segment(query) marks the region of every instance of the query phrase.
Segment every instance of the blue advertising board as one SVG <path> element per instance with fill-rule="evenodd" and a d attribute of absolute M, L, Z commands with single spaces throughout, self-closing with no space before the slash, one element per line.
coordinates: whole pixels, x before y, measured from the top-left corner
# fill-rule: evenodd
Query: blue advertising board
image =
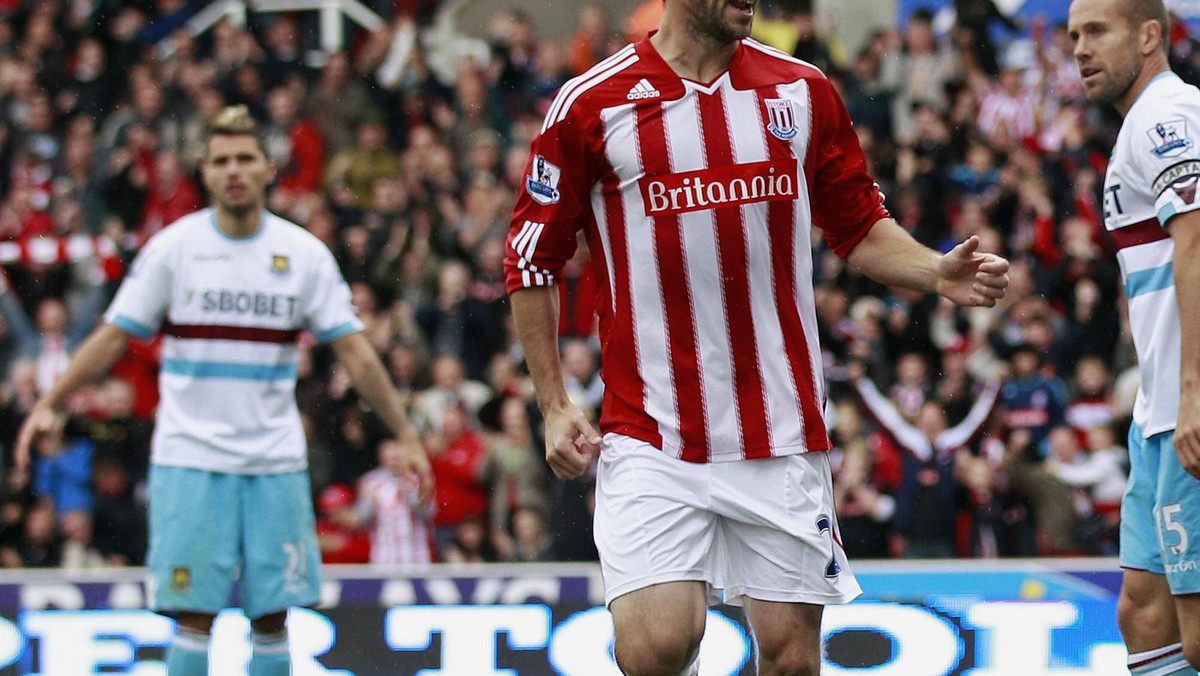
<path fill-rule="evenodd" d="M 291 611 L 290 636 L 296 676 L 366 676 L 374 674 L 414 674 L 428 676 L 619 676 L 611 655 L 612 621 L 602 605 L 602 585 L 595 565 L 434 566 L 413 570 L 328 566 L 320 607 Z M 862 563 L 855 567 L 865 595 L 855 603 L 827 608 L 823 624 L 827 676 L 955 676 L 1113 676 L 1124 673 L 1125 655 L 1114 620 L 1120 577 L 1115 560 L 989 562 L 979 561 Z M 0 674 L 55 676 L 107 673 L 165 676 L 163 657 L 173 629 L 171 620 L 146 610 L 142 571 L 133 569 L 66 576 L 58 571 L 0 573 Z M 752 673 L 751 644 L 739 609 L 722 606 L 710 611 L 700 659 L 702 676 L 731 676 Z M 246 674 L 249 621 L 235 610 L 218 617 L 211 654 L 213 674 Z"/>

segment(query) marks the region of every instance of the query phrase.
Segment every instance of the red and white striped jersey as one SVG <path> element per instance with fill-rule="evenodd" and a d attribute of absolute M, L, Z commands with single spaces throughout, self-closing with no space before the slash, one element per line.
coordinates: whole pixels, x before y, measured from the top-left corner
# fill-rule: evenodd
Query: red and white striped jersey
<path fill-rule="evenodd" d="M 420 505 L 413 482 L 394 475 L 385 467 L 379 467 L 363 475 L 359 482 L 359 510 L 372 516 L 370 562 L 376 564 L 427 564 L 432 562 L 430 508 Z"/>
<path fill-rule="evenodd" d="M 995 86 L 980 95 L 977 127 L 987 138 L 993 138 L 1003 130 L 1008 135 L 1006 140 L 1015 142 L 1036 135 L 1039 128 L 1039 120 L 1038 116 L 1042 97 L 1038 91 L 1028 88 L 1022 88 L 1016 96 L 1010 95 L 999 86 Z"/>
<path fill-rule="evenodd" d="M 817 68 L 749 39 L 741 42 L 728 70 L 709 85 L 680 79 L 647 40 L 628 46 L 560 89 L 532 146 L 525 185 L 514 211 L 506 261 L 509 291 L 555 284 L 575 248 L 576 231 L 582 230 L 590 246 L 596 276 L 605 391 L 600 430 L 635 437 L 687 461 L 710 462 L 777 456 L 832 447 L 821 415 L 824 392 L 812 282 L 812 225 L 817 225 L 834 251 L 845 257 L 876 222 L 887 215 L 842 101 Z"/>

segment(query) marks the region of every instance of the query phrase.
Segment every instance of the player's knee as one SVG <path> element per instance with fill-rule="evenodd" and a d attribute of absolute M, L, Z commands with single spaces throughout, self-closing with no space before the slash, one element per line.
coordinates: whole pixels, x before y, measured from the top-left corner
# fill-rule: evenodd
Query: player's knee
<path fill-rule="evenodd" d="M 678 676 L 687 667 L 699 646 L 699 639 L 691 640 L 685 635 L 670 635 L 665 632 L 652 631 L 629 638 L 619 637 L 614 646 L 614 653 L 622 673 L 628 676 Z"/>
<path fill-rule="evenodd" d="M 286 632 L 286 622 L 287 614 L 285 610 L 280 612 L 268 614 L 251 620 L 252 630 L 255 634 L 266 635 L 271 635 L 280 634 Z"/>
<path fill-rule="evenodd" d="M 1200 671 L 1200 640 L 1184 640 L 1183 647 L 1184 657 L 1193 669 Z"/>
<path fill-rule="evenodd" d="M 193 612 L 179 612 L 176 616 L 176 621 L 179 627 L 186 629 L 195 634 L 206 635 L 211 634 L 212 627 L 215 619 L 215 615 Z"/>
<path fill-rule="evenodd" d="M 1124 636 L 1134 635 L 1156 637 L 1172 638 L 1175 631 L 1173 609 L 1170 605 L 1157 596 L 1140 589 L 1127 587 L 1122 589 L 1117 606 L 1118 624 Z"/>
<path fill-rule="evenodd" d="M 793 642 L 777 646 L 759 647 L 759 672 L 761 676 L 817 676 L 820 671 L 820 654 L 804 650 L 798 644 Z"/>

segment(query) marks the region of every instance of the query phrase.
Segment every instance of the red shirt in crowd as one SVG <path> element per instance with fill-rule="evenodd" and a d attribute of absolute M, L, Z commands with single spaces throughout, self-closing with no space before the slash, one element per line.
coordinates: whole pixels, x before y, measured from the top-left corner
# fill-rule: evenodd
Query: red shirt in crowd
<path fill-rule="evenodd" d="M 484 515 L 487 511 L 489 496 L 487 487 L 480 479 L 481 469 L 486 457 L 486 446 L 481 436 L 470 430 L 464 430 L 448 443 L 445 450 L 431 458 L 431 466 L 435 480 L 437 509 L 434 519 L 435 526 L 454 526 L 471 517 Z"/>

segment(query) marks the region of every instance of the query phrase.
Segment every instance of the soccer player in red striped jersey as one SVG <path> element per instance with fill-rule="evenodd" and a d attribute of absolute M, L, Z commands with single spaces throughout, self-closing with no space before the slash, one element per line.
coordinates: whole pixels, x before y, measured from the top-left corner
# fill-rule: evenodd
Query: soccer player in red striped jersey
<path fill-rule="evenodd" d="M 834 251 L 877 281 L 943 295 L 961 304 L 990 306 L 1006 292 L 1008 262 L 980 251 L 974 237 L 943 256 L 918 244 L 889 216 L 839 96 L 819 69 L 748 38 L 757 0 L 666 0 L 662 29 L 568 82 L 558 93 L 532 146 L 524 189 L 514 210 L 506 264 L 514 314 L 545 419 L 548 463 L 560 479 L 579 476 L 600 447 L 595 528 L 609 605 L 615 619 L 617 661 L 626 674 L 694 674 L 708 600 L 745 605 L 755 636 L 761 673 L 816 674 L 820 664 L 820 621 L 823 604 L 849 601 L 860 593 L 837 539 L 822 404 L 825 396 L 813 296 L 810 233 L 816 225 Z M 580 230 L 588 240 L 597 284 L 605 393 L 597 432 L 565 394 L 557 347 L 557 283 Z"/>

